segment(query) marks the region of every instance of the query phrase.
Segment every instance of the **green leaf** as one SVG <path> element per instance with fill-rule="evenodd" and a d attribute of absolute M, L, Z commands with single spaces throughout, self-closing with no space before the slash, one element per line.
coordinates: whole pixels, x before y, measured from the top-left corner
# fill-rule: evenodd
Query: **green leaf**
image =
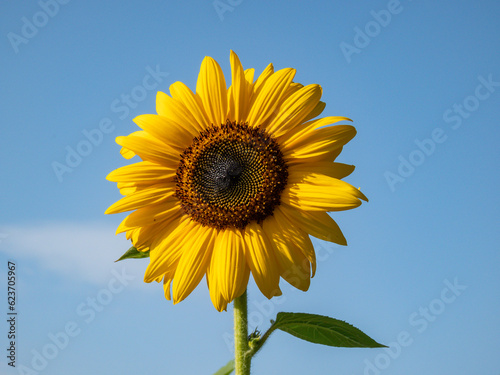
<path fill-rule="evenodd" d="M 314 343 L 337 347 L 360 347 L 367 348 L 386 347 L 378 343 L 357 328 L 343 321 L 328 317 L 314 314 L 300 313 L 293 313 L 279 312 L 273 325 L 275 329 L 279 329 L 301 339 Z"/>
<path fill-rule="evenodd" d="M 136 249 L 136 248 L 132 246 L 132 247 L 127 250 L 119 259 L 114 262 L 117 262 L 126 259 L 137 259 L 149 257 L 149 250 L 145 252 L 141 252 Z"/>
<path fill-rule="evenodd" d="M 212 375 L 228 375 L 232 373 L 234 371 L 235 367 L 234 360 L 230 360 L 226 365 L 221 368 L 215 373 Z"/>

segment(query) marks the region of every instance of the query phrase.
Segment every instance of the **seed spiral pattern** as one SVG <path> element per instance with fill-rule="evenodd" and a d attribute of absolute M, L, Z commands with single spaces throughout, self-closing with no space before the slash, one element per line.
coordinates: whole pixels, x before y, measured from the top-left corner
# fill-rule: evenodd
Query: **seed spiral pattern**
<path fill-rule="evenodd" d="M 228 121 L 220 126 L 212 126 L 195 137 L 191 145 L 183 151 L 176 175 L 176 197 L 180 200 L 183 210 L 194 220 L 202 224 L 219 229 L 230 228 L 244 228 L 251 221 L 260 222 L 273 213 L 274 207 L 280 203 L 280 196 L 286 185 L 288 174 L 287 167 L 277 142 L 263 130 L 250 127 L 246 124 Z"/>

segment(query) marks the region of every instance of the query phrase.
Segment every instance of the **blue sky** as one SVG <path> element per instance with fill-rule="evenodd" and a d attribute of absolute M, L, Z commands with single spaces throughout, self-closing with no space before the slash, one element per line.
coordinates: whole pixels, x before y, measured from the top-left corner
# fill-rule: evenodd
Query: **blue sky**
<path fill-rule="evenodd" d="M 321 84 L 326 114 L 351 117 L 359 133 L 344 149 L 339 160 L 357 167 L 347 181 L 361 188 L 371 201 L 355 210 L 333 214 L 350 244 L 347 248 L 314 240 L 318 254 L 318 271 L 307 294 L 283 285 L 284 297 L 268 301 L 251 282 L 249 289 L 250 321 L 263 332 L 279 310 L 324 314 L 349 322 L 392 349 L 339 349 L 311 344 L 277 331 L 253 361 L 253 373 L 298 374 L 499 374 L 500 299 L 499 206 L 500 30 L 500 5 L 493 1 L 423 1 L 327 2 L 230 0 L 179 2 L 170 1 L 118 2 L 43 0 L 36 2 L 4 2 L 1 6 L 0 70 L 2 127 L 0 147 L 2 177 L 0 200 L 0 281 L 6 286 L 8 259 L 16 263 L 17 285 L 16 370 L 7 365 L 7 287 L 0 288 L 2 308 L 0 374 L 132 374 L 136 373 L 211 374 L 231 358 L 232 313 L 219 313 L 213 308 L 204 281 L 186 301 L 174 306 L 163 298 L 162 285 L 142 283 L 147 260 L 112 263 L 130 246 L 123 236 L 113 235 L 123 215 L 104 216 L 103 211 L 120 197 L 115 185 L 104 178 L 111 170 L 126 164 L 113 138 L 135 131 L 134 116 L 155 111 L 155 93 L 180 80 L 194 89 L 201 61 L 205 55 L 214 57 L 229 75 L 229 50 L 235 50 L 245 68 L 253 67 L 259 73 L 268 65 L 297 68 L 296 82 Z"/>

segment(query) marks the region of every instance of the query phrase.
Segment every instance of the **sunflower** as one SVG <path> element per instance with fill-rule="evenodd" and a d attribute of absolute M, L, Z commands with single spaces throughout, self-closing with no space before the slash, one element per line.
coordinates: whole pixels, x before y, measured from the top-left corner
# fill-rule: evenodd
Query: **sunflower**
<path fill-rule="evenodd" d="M 324 109 L 321 86 L 314 84 L 304 86 L 293 81 L 296 70 L 288 68 L 275 71 L 271 63 L 255 81 L 253 69 L 244 70 L 237 55 L 231 50 L 230 57 L 232 85 L 228 88 L 221 68 L 213 58 L 205 57 L 201 65 L 195 94 L 181 81 L 170 85 L 170 96 L 158 91 L 156 102 L 157 114 L 140 115 L 133 120 L 143 130 L 115 138 L 127 160 L 137 155 L 142 161 L 113 170 L 106 178 L 117 183 L 123 198 L 108 208 L 106 214 L 133 211 L 119 225 L 117 233 L 125 232 L 126 236 L 139 251 L 150 251 L 150 262 L 145 273 L 144 282 L 163 281 L 166 298 L 176 303 L 186 298 L 205 276 L 213 304 L 218 311 L 227 309 L 227 304 L 244 293 L 251 273 L 260 291 L 269 299 L 281 294 L 279 283 L 281 278 L 300 290 L 307 291 L 316 269 L 315 252 L 309 236 L 345 245 L 346 241 L 337 224 L 326 212 L 354 209 L 366 198 L 358 189 L 341 180 L 354 170 L 354 166 L 334 162 L 344 145 L 356 135 L 355 127 L 347 125 L 325 126 L 349 119 L 344 117 L 327 117 L 315 119 Z"/>

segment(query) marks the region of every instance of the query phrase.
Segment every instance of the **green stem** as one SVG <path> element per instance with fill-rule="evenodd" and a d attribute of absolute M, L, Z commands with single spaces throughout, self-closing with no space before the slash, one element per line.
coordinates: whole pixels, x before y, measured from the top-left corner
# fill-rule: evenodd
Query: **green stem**
<path fill-rule="evenodd" d="M 234 324 L 235 346 L 235 375 L 250 375 L 250 366 L 251 357 L 247 353 L 249 349 L 248 340 L 247 308 L 247 292 L 245 291 L 242 295 L 234 300 Z"/>

